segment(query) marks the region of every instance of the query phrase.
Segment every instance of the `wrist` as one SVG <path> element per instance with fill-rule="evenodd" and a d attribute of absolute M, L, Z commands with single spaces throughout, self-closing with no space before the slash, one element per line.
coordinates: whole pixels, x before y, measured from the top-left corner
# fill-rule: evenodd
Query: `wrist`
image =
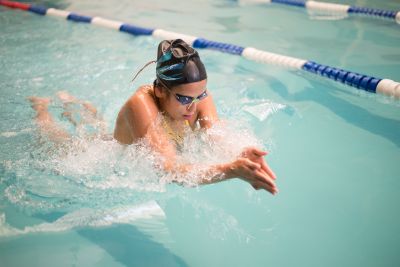
<path fill-rule="evenodd" d="M 231 179 L 235 177 L 237 177 L 236 172 L 236 166 L 235 162 L 230 162 L 232 163 L 223 164 L 221 170 L 224 175 L 226 179 Z"/>

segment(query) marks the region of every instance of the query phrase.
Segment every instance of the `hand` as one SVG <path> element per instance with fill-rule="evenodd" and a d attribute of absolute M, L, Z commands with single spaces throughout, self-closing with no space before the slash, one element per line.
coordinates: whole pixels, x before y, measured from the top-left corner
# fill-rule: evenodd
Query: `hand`
<path fill-rule="evenodd" d="M 241 157 L 247 158 L 251 160 L 253 162 L 257 163 L 261 165 L 261 169 L 269 176 L 273 179 L 275 180 L 276 179 L 276 175 L 275 174 L 267 164 L 264 159 L 263 157 L 268 154 L 267 153 L 267 152 L 261 150 L 254 147 L 249 147 L 245 149 L 244 149 L 242 153 L 241 152 Z"/>
<path fill-rule="evenodd" d="M 272 194 L 276 194 L 278 191 L 277 187 L 276 187 L 274 179 L 264 170 L 262 164 L 251 160 L 247 157 L 240 157 L 232 163 L 230 167 L 232 177 L 238 177 L 246 181 L 252 185 L 256 189 L 262 189 L 266 190 Z M 256 157 L 257 160 L 260 157 Z"/>

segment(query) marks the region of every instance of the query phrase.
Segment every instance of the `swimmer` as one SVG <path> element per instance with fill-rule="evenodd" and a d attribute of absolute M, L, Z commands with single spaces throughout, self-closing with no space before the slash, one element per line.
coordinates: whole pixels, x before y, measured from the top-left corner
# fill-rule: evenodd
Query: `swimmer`
<path fill-rule="evenodd" d="M 164 40 L 158 45 L 157 60 L 147 63 L 145 67 L 151 63 L 156 63 L 156 78 L 152 85 L 143 85 L 127 100 L 120 110 L 117 118 L 114 133 L 114 138 L 123 144 L 131 144 L 136 142 L 140 139 L 144 139 L 149 143 L 153 150 L 163 156 L 163 164 L 162 168 L 178 177 L 190 172 L 197 165 L 184 165 L 177 163 L 176 158 L 177 149 L 183 140 L 185 128 L 195 129 L 199 127 L 207 131 L 218 119 L 215 105 L 210 91 L 207 87 L 207 76 L 205 68 L 196 50 L 180 39 L 174 40 Z M 235 161 L 208 167 L 203 176 L 201 183 L 205 184 L 218 182 L 235 178 L 239 178 L 249 183 L 256 189 L 264 189 L 273 194 L 278 192 L 275 182 L 275 175 L 263 158 L 267 153 L 259 149 L 251 147 L 244 150 Z M 163 118 L 162 123 L 157 123 L 160 113 Z M 143 67 L 134 78 L 143 70 Z"/>
<path fill-rule="evenodd" d="M 263 158 L 268 153 L 254 147 L 246 148 L 234 161 L 207 167 L 177 163 L 177 151 L 184 140 L 185 131 L 199 128 L 207 131 L 218 119 L 215 105 L 210 91 L 207 87 L 207 76 L 205 68 L 196 50 L 180 39 L 174 40 L 164 40 L 158 45 L 157 60 L 149 62 L 138 72 L 134 78 L 147 66 L 151 63 L 156 63 L 156 78 L 152 85 L 143 85 L 127 100 L 120 110 L 117 117 L 113 136 L 119 143 L 129 145 L 144 139 L 156 153 L 161 154 L 161 168 L 175 177 L 174 182 L 180 183 L 179 177 L 183 177 L 193 170 L 204 170 L 201 176 L 200 184 L 210 184 L 234 178 L 239 178 L 249 183 L 256 189 L 263 189 L 273 194 L 278 192 L 275 182 L 275 175 Z M 106 136 L 104 122 L 99 115 L 95 107 L 89 102 L 81 100 L 61 90 L 57 95 L 62 102 L 64 110 L 63 116 L 76 127 L 86 124 L 103 125 L 103 127 L 96 127 L 101 131 L 100 136 Z M 35 120 L 39 128 L 41 135 L 56 143 L 63 143 L 72 137 L 55 122 L 48 110 L 50 99 L 33 96 L 28 99 L 32 102 L 32 107 L 36 112 Z M 81 121 L 77 122 L 73 115 L 77 106 Z"/>

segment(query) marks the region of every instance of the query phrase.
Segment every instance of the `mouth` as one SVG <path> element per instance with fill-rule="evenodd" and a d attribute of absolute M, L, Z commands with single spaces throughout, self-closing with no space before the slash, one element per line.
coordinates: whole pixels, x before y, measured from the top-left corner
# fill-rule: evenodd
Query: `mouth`
<path fill-rule="evenodd" d="M 184 115 L 182 116 L 186 119 L 189 119 L 194 115 L 192 114 L 188 115 Z"/>

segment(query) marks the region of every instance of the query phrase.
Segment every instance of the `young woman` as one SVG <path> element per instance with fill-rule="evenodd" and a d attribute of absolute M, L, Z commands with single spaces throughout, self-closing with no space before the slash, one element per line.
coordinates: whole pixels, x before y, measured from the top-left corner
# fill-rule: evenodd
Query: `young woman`
<path fill-rule="evenodd" d="M 218 118 L 215 106 L 210 92 L 207 88 L 207 76 L 205 68 L 196 51 L 181 39 L 162 41 L 158 47 L 157 61 L 148 62 L 145 67 L 152 62 L 156 62 L 156 79 L 152 85 L 141 86 L 126 102 L 119 112 L 116 122 L 114 133 L 114 139 L 123 144 L 131 144 L 143 139 L 156 152 L 160 155 L 160 167 L 165 171 L 172 174 L 173 181 L 179 183 L 185 175 L 195 170 L 200 178 L 199 184 L 213 183 L 237 177 L 249 183 L 256 189 L 264 189 L 273 194 L 278 192 L 275 182 L 275 175 L 269 167 L 263 158 L 267 153 L 256 148 L 247 148 L 232 162 L 210 166 L 179 164 L 176 159 L 176 153 L 184 140 L 185 131 L 201 128 L 207 131 Z M 70 138 L 69 134 L 55 123 L 48 110 L 49 98 L 29 97 L 33 107 L 36 111 L 36 120 L 42 135 L 55 142 L 62 143 Z M 79 125 L 69 111 L 69 107 L 77 104 L 84 108 L 80 112 L 83 123 L 94 125 L 105 137 L 103 123 L 94 106 L 87 102 L 82 101 L 64 92 L 59 92 L 58 96 L 63 103 L 66 111 L 62 114 L 75 126 Z"/>
<path fill-rule="evenodd" d="M 141 86 L 127 101 L 121 109 L 118 115 L 114 132 L 114 138 L 124 144 L 131 144 L 144 137 L 152 148 L 163 156 L 162 168 L 166 171 L 174 173 L 176 177 L 182 176 L 199 166 L 191 165 L 183 165 L 176 162 L 176 150 L 182 145 L 185 129 L 210 128 L 218 118 L 215 105 L 210 92 L 207 88 L 207 76 L 205 68 L 196 50 L 180 39 L 162 41 L 158 47 L 156 66 L 156 79 L 152 85 Z M 237 177 L 249 182 L 256 189 L 264 189 L 273 194 L 278 192 L 275 182 L 275 175 L 265 162 L 263 158 L 267 153 L 255 148 L 246 148 L 235 161 L 208 167 L 201 176 L 205 177 L 199 183 L 212 183 Z"/>

